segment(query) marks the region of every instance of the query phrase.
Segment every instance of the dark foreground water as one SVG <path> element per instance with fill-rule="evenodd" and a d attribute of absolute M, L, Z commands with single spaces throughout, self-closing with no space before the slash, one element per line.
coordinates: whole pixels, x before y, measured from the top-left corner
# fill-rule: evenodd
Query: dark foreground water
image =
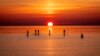
<path fill-rule="evenodd" d="M 51 27 L 45 26 L 0 26 L 0 56 L 100 56 L 100 26 L 55 26 Z M 35 36 L 34 33 L 35 35 L 35 29 L 39 30 L 40 34 Z M 29 35 L 27 38 L 27 29 L 29 31 Z M 83 35 L 83 40 L 81 37 L 81 32 Z M 65 35 L 64 37 L 64 33 L 63 31 L 65 28 Z M 50 36 L 49 34 L 49 29 L 51 34 Z"/>

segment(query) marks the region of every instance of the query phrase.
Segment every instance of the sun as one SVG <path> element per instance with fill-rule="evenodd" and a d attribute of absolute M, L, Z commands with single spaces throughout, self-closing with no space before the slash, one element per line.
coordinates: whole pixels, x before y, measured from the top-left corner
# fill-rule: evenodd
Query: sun
<path fill-rule="evenodd" d="M 48 22 L 48 26 L 53 26 L 53 23 L 52 22 Z"/>

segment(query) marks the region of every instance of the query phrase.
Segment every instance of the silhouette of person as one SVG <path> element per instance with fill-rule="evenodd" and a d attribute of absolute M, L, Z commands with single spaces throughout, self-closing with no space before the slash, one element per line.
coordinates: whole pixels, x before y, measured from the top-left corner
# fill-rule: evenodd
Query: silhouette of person
<path fill-rule="evenodd" d="M 65 36 L 65 28 L 63 31 L 63 35 Z"/>
<path fill-rule="evenodd" d="M 40 32 L 38 28 L 38 37 L 40 34 Z"/>
<path fill-rule="evenodd" d="M 84 37 L 82 33 L 81 35 L 81 39 L 85 38 Z"/>
<path fill-rule="evenodd" d="M 29 31 L 27 29 L 27 37 L 29 37 Z"/>
<path fill-rule="evenodd" d="M 37 34 L 37 30 L 35 28 L 35 37 Z"/>
<path fill-rule="evenodd" d="M 49 31 L 49 37 L 51 34 L 50 29 Z"/>

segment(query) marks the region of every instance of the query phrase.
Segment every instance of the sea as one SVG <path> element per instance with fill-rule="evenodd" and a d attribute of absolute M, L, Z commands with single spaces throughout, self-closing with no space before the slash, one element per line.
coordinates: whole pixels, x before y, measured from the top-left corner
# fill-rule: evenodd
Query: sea
<path fill-rule="evenodd" d="M 100 26 L 0 26 L 0 56 L 100 56 Z"/>

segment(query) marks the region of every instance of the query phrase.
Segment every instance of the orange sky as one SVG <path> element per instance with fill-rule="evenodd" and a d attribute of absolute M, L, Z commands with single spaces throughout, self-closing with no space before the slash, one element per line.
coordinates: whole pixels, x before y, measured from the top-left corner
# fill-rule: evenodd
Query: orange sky
<path fill-rule="evenodd" d="M 77 9 L 78 10 L 82 10 L 86 8 L 87 7 L 93 7 L 98 8 L 100 5 L 100 0 L 1 0 L 0 3 L 1 1 L 0 6 L 3 11 L 0 12 L 3 13 L 25 13 L 40 14 L 47 14 L 60 13 L 60 10 L 73 10 Z"/>
<path fill-rule="evenodd" d="M 1 8 L 0 12 L 0 16 L 1 14 L 0 19 L 1 21 L 5 21 L 10 19 L 10 20 L 15 17 L 18 17 L 18 18 L 16 18 L 20 21 L 21 20 L 25 18 L 24 17 L 32 18 L 36 19 L 34 18 L 46 18 L 50 20 L 53 18 L 57 18 L 55 19 L 53 19 L 57 21 L 57 19 L 59 20 L 64 19 L 61 21 L 67 20 L 71 21 L 75 21 L 74 18 L 79 21 L 81 21 L 82 18 L 82 20 L 86 20 L 86 19 L 91 21 L 90 19 L 94 19 L 92 21 L 95 20 L 96 17 L 96 20 L 99 20 L 100 16 L 99 18 L 100 11 L 99 13 L 100 9 L 100 0 L 0 0 L 0 10 Z M 13 19 L 12 21 L 15 20 L 17 19 Z M 15 16 L 10 16 L 13 15 Z M 23 15 L 21 16 L 18 15 Z M 20 17 L 20 20 L 19 19 L 19 17 Z M 30 20 L 32 19 L 28 19 Z M 4 16 L 6 17 L 3 17 Z M 3 18 L 5 19 L 2 19 Z M 27 20 L 26 18 L 25 19 Z"/>

